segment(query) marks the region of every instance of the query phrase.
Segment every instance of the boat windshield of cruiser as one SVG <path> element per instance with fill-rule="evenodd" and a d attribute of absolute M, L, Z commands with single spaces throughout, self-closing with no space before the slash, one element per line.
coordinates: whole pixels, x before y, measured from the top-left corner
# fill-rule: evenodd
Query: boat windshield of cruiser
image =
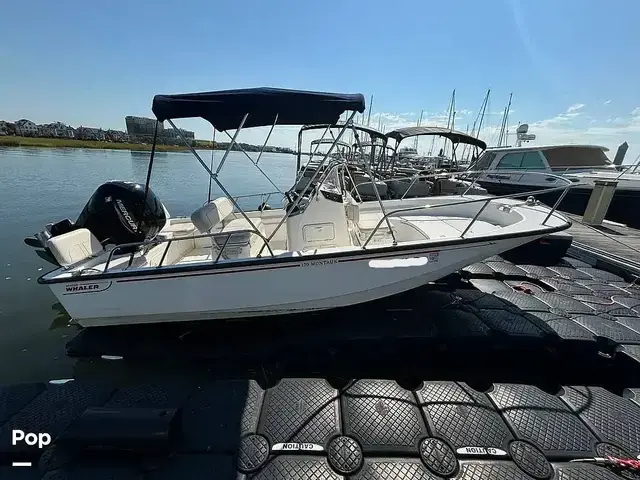
<path fill-rule="evenodd" d="M 335 153 L 348 130 L 359 146 L 361 133 L 352 125 L 355 114 L 366 110 L 362 94 L 340 94 L 264 88 L 154 96 L 152 110 L 159 122 L 168 121 L 224 196 L 195 207 L 190 217 L 172 217 L 151 188 L 155 143 L 151 152 L 146 184 L 111 181 L 99 186 L 75 222 L 61 220 L 25 241 L 56 266 L 37 280 L 50 288 L 74 320 L 84 327 L 125 324 L 260 317 L 326 309 L 365 302 L 409 290 L 451 274 L 462 267 L 568 227 L 570 223 L 562 214 L 533 200 L 470 195 L 359 202 L 344 187 L 350 164 Z M 220 181 L 219 175 L 243 128 L 271 126 L 265 145 L 275 126 L 315 124 L 335 125 L 343 113 L 349 113 L 304 190 L 285 192 L 283 208 L 243 210 Z M 227 149 L 215 171 L 203 160 L 175 125 L 173 119 L 203 117 L 219 132 L 234 131 Z M 365 172 L 373 177 L 369 158 L 361 152 Z M 265 174 L 255 160 L 256 174 Z"/>

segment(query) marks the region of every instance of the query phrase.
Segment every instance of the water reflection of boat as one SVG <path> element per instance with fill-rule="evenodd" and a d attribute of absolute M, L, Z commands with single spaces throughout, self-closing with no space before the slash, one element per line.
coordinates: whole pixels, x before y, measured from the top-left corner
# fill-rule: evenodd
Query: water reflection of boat
<path fill-rule="evenodd" d="M 60 302 L 55 302 L 51 308 L 56 312 L 54 318 L 48 330 L 52 330 L 62 328 L 66 328 L 74 324 L 71 317 L 65 309 Z"/>

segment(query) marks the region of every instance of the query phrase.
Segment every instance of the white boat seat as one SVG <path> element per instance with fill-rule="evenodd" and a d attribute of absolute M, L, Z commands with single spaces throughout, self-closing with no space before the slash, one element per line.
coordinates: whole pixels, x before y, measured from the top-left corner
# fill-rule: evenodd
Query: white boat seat
<path fill-rule="evenodd" d="M 264 226 L 260 218 L 251 218 L 251 223 L 249 223 L 245 218 L 242 217 L 231 220 L 222 227 L 221 232 L 227 232 L 247 229 L 251 230 L 254 228 L 250 225 L 252 223 L 259 232 L 262 233 L 264 232 Z"/>
<path fill-rule="evenodd" d="M 245 218 L 237 218 L 230 221 L 221 228 L 220 232 L 213 235 L 212 239 L 215 247 L 219 250 L 226 244 L 223 254 L 223 258 L 246 258 L 256 256 L 264 244 L 264 241 L 257 235 L 248 231 L 240 232 L 243 230 L 253 230 L 251 224 Z M 251 220 L 256 229 L 264 236 L 266 236 L 265 228 L 260 218 L 252 218 Z M 268 255 L 268 249 L 262 249 L 262 255 Z M 237 233 L 230 235 L 227 242 L 228 233 L 237 231 Z"/>
<path fill-rule="evenodd" d="M 356 233 L 358 235 L 361 242 L 369 238 L 369 237 L 383 217 L 382 213 L 377 212 L 375 213 L 359 213 L 359 222 L 355 225 L 359 226 Z M 379 226 L 370 242 L 373 244 L 391 241 L 393 238 L 386 219 Z M 395 218 L 389 217 L 389 223 L 391 223 L 392 229 L 394 234 L 397 234 L 397 228 L 395 224 Z"/>
<path fill-rule="evenodd" d="M 50 238 L 46 244 L 54 257 L 62 267 L 67 267 L 87 259 L 91 257 L 96 256 L 104 252 L 104 249 L 96 237 L 87 228 L 81 228 Z"/>
<path fill-rule="evenodd" d="M 185 221 L 183 222 L 169 223 L 161 230 L 159 234 L 163 235 L 167 234 L 175 236 L 188 236 L 196 233 L 197 227 L 192 223 Z"/>
<path fill-rule="evenodd" d="M 191 215 L 191 220 L 200 233 L 208 233 L 227 218 L 233 213 L 233 204 L 227 197 L 220 197 L 195 210 Z"/>
<path fill-rule="evenodd" d="M 166 242 L 161 243 L 151 248 L 141 259 L 143 261 L 131 266 L 140 267 L 159 267 L 162 260 L 162 266 L 177 264 L 186 254 L 195 248 L 195 241 L 193 237 L 177 236 L 168 232 L 167 235 L 172 240 L 170 245 Z"/>
<path fill-rule="evenodd" d="M 171 218 L 171 216 L 165 205 L 163 203 L 162 205 L 166 221 L 164 227 L 161 229 L 156 238 L 160 239 L 171 238 L 175 235 L 181 236 L 190 235 L 196 232 L 196 228 L 191 221 L 191 223 L 178 219 Z"/>

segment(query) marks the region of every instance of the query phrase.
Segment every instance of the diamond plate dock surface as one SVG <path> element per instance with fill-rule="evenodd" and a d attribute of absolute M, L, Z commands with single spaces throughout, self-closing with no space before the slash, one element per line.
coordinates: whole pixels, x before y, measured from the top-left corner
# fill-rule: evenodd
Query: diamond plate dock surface
<path fill-rule="evenodd" d="M 70 355 L 95 358 L 103 354 L 120 355 L 133 362 L 141 354 L 190 359 L 209 369 L 206 377 L 191 381 L 179 376 L 131 385 L 79 379 L 65 383 L 0 386 L 0 479 L 219 479 L 427 479 L 523 479 L 604 480 L 623 478 L 597 466 L 569 463 L 573 459 L 606 455 L 636 456 L 640 454 L 640 288 L 617 275 L 568 256 L 554 265 L 514 264 L 498 256 L 466 268 L 447 285 L 409 292 L 396 298 L 294 321 L 291 317 L 265 326 L 227 325 L 210 330 L 179 326 L 149 337 L 131 329 L 117 332 L 83 332 L 68 344 Z M 168 450 L 143 453 L 77 451 L 55 441 L 88 407 L 166 409 L 178 410 Z M 52 433 L 55 443 L 41 451 L 34 447 L 11 445 L 11 429 Z M 11 461 L 33 461 L 33 468 L 14 469 Z"/>

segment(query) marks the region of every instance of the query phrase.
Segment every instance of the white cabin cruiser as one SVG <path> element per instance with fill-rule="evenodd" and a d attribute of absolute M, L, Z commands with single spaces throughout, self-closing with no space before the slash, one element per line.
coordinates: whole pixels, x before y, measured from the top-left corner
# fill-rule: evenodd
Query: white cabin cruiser
<path fill-rule="evenodd" d="M 596 181 L 616 181 L 617 185 L 606 215 L 608 220 L 628 225 L 635 228 L 640 227 L 640 219 L 636 210 L 640 200 L 640 174 L 629 172 L 619 172 L 606 155 L 608 148 L 595 145 L 535 145 L 489 148 L 468 168 L 479 173 L 469 174 L 491 194 L 500 195 L 519 193 L 523 194 L 549 186 L 561 185 L 564 180 L 570 180 L 575 184 L 562 201 L 558 209 L 583 216 Z M 552 205 L 558 200 L 560 193 L 556 190 L 536 196 L 547 205 Z"/>
<path fill-rule="evenodd" d="M 199 162 L 226 196 L 211 200 L 185 218 L 172 218 L 149 187 L 156 142 L 151 153 L 146 185 L 110 181 L 98 188 L 76 222 L 61 221 L 25 242 L 52 257 L 58 267 L 37 279 L 40 284 L 48 285 L 70 316 L 84 327 L 129 324 L 239 318 L 313 311 L 355 304 L 393 295 L 441 278 L 475 262 L 569 227 L 571 222 L 551 208 L 531 200 L 478 196 L 455 196 L 359 203 L 341 187 L 346 164 L 330 157 L 336 143 L 327 152 L 315 174 L 319 177 L 313 190 L 299 194 L 286 192 L 285 208 L 244 212 L 217 177 L 243 128 L 273 125 L 334 124 L 345 111 L 352 112 L 334 141 L 338 142 L 352 125 L 354 115 L 365 110 L 364 96 L 357 94 L 336 94 L 262 88 L 204 93 L 155 96 L 152 109 L 158 121 L 167 121 L 182 136 L 172 120 L 179 118 L 203 117 L 219 132 L 236 131 L 215 172 L 191 149 Z"/>

